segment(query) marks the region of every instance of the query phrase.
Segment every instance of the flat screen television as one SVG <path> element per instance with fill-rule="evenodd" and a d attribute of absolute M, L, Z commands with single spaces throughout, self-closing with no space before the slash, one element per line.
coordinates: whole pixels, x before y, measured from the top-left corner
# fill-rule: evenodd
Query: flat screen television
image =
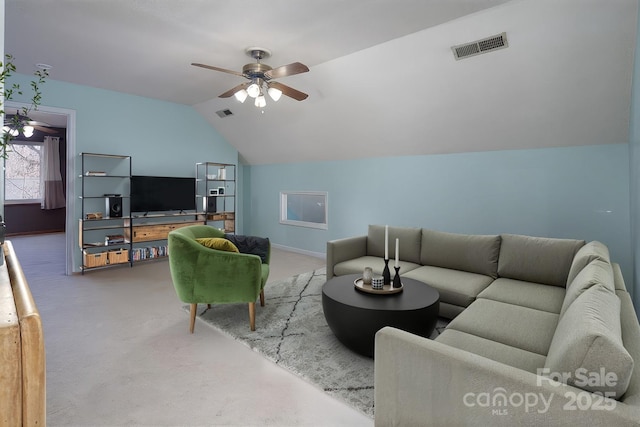
<path fill-rule="evenodd" d="M 135 175 L 131 177 L 131 212 L 145 213 L 149 212 L 168 211 L 182 211 L 195 210 L 196 206 L 196 201 L 195 178 L 177 177 L 145 176 Z"/>

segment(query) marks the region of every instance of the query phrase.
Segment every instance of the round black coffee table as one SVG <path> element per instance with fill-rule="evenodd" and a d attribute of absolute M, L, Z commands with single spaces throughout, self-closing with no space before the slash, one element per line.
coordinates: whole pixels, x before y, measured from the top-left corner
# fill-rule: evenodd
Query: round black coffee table
<path fill-rule="evenodd" d="M 375 336 L 376 332 L 386 326 L 392 326 L 428 338 L 435 328 L 439 312 L 439 294 L 437 290 L 419 281 L 402 277 L 403 291 L 395 294 L 370 294 L 355 289 L 354 281 L 362 275 L 345 275 L 334 277 L 325 283 L 322 290 L 323 309 L 327 323 L 335 335 L 345 346 L 365 356 L 373 357 Z"/>

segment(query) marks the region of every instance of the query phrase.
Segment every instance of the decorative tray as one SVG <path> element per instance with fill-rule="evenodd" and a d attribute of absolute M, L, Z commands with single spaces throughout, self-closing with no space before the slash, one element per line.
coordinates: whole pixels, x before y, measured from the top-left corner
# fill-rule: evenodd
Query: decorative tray
<path fill-rule="evenodd" d="M 364 284 L 363 279 L 358 277 L 354 282 L 355 288 L 360 291 L 373 294 L 395 294 L 403 291 L 402 283 L 399 288 L 391 288 L 390 285 L 384 285 L 382 289 L 373 289 L 370 284 Z"/>

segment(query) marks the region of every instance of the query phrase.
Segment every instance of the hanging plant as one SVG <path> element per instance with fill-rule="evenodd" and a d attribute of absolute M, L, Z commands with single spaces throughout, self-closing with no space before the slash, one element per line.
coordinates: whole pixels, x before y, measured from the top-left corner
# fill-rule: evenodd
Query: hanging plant
<path fill-rule="evenodd" d="M 2 133 L 0 140 L 0 158 L 6 159 L 8 156 L 10 143 L 19 133 L 24 131 L 25 124 L 29 114 L 32 110 L 36 110 L 41 103 L 42 98 L 41 85 L 45 83 L 49 74 L 47 69 L 39 69 L 33 73 L 37 79 L 30 82 L 30 86 L 33 93 L 30 100 L 30 105 L 20 108 L 18 112 L 9 119 L 6 118 L 4 107 L 6 101 L 12 100 L 15 94 L 23 95 L 23 92 L 19 84 L 13 83 L 10 87 L 6 87 L 6 81 L 16 70 L 12 55 L 6 53 L 5 58 L 5 63 L 0 62 L 2 69 L 0 73 L 0 88 L 4 96 L 4 101 L 0 101 L 0 116 L 4 118 L 4 123 Z M 8 130 L 14 130 L 13 134 Z"/>

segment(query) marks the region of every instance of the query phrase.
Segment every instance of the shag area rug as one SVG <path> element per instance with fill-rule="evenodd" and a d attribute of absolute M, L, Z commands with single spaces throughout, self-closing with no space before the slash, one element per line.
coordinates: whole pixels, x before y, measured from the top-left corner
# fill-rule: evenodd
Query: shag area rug
<path fill-rule="evenodd" d="M 250 332 L 248 324 L 248 313 L 246 304 L 231 304 L 213 305 L 209 310 L 204 305 L 199 305 L 198 318 L 245 344 L 265 357 L 316 385 L 329 394 L 342 400 L 373 418 L 374 412 L 374 364 L 372 359 L 360 355 L 348 349 L 335 338 L 324 317 L 322 306 L 322 286 L 327 281 L 324 268 L 268 284 L 265 288 L 265 307 L 256 304 L 256 331 Z M 447 324 L 440 320 L 436 328 L 440 330 Z"/>

